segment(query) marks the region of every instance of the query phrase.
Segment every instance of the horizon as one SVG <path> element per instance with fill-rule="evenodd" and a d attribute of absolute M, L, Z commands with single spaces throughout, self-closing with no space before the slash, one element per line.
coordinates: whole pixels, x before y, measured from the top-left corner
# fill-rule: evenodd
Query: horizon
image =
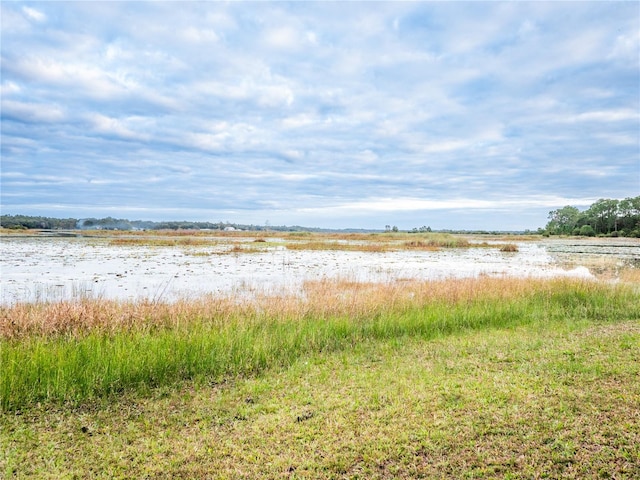
<path fill-rule="evenodd" d="M 41 218 L 60 220 L 74 220 L 78 222 L 89 220 L 105 220 L 110 217 L 115 223 L 121 222 L 125 222 L 133 224 L 140 223 L 151 223 L 156 224 L 169 223 L 179 223 L 192 224 L 205 223 L 239 227 L 256 227 L 256 231 L 259 229 L 267 229 L 299 228 L 305 230 L 334 231 L 354 231 L 377 232 L 386 232 L 397 226 L 399 232 L 410 232 L 416 230 L 422 227 L 429 227 L 434 232 L 476 232 L 485 231 L 491 233 L 522 233 L 529 232 L 536 233 L 538 229 L 509 230 L 461 229 L 444 228 L 440 229 L 431 228 L 430 225 L 422 225 L 409 228 L 401 228 L 396 225 L 386 225 L 381 228 L 370 228 L 348 227 L 341 228 L 321 227 L 310 225 L 286 224 L 259 224 L 253 223 L 245 224 L 240 222 L 228 221 L 223 221 L 179 219 L 173 219 L 153 220 L 136 218 L 134 219 L 118 217 L 119 216 L 97 217 L 93 216 L 85 217 L 69 216 L 71 217 L 53 217 L 45 215 L 24 215 L 20 213 L 15 214 L 9 213 L 2 213 L 1 216 Z M 95 226 L 83 227 L 76 226 L 75 229 L 85 230 L 90 230 L 99 227 Z"/>
<path fill-rule="evenodd" d="M 80 218 L 116 216 L 154 221 L 225 222 L 247 225 L 304 226 L 308 228 L 382 230 L 388 224 L 403 230 L 428 226 L 435 230 L 533 231 L 546 225 L 550 211 L 570 205 L 583 210 L 601 198 L 625 199 L 640 194 L 640 5 L 636 2 L 535 3 L 377 2 L 341 3 L 97 2 L 26 2 L 1 2 L 1 134 L 0 209 L 21 215 Z"/>

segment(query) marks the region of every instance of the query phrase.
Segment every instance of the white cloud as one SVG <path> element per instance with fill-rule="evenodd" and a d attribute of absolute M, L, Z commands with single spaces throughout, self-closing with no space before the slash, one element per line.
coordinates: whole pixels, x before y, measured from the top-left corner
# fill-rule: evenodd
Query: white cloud
<path fill-rule="evenodd" d="M 88 115 L 88 117 L 95 131 L 102 134 L 112 135 L 123 139 L 147 141 L 151 136 L 140 132 L 136 132 L 132 127 L 137 126 L 141 126 L 147 123 L 144 118 L 135 117 L 131 117 L 123 119 L 112 118 L 98 113 Z"/>
<path fill-rule="evenodd" d="M 300 35 L 297 31 L 290 27 L 281 27 L 267 30 L 264 35 L 264 39 L 267 45 L 274 48 L 287 49 L 296 49 L 300 47 Z"/>
<path fill-rule="evenodd" d="M 224 132 L 215 134 L 203 133 L 191 133 L 186 135 L 185 140 L 187 145 L 191 145 L 200 149 L 214 151 L 222 150 L 225 146 L 231 135 L 227 132 Z"/>
<path fill-rule="evenodd" d="M 512 208 L 533 207 L 545 209 L 560 205 L 588 205 L 596 201 L 594 198 L 569 198 L 552 196 L 546 197 L 537 196 L 514 199 L 497 199 L 483 200 L 475 198 L 457 198 L 437 200 L 407 197 L 367 198 L 357 201 L 341 203 L 338 202 L 320 207 L 300 207 L 297 211 L 311 214 L 317 211 L 323 210 L 340 215 L 349 214 L 354 212 L 369 213 L 434 211 L 451 210 L 477 211 L 482 210 L 499 210 Z"/>
<path fill-rule="evenodd" d="M 320 121 L 317 116 L 306 113 L 300 113 L 293 116 L 288 116 L 282 119 L 281 122 L 282 126 L 287 129 L 292 129 L 304 127 L 312 125 L 316 125 Z"/>
<path fill-rule="evenodd" d="M 619 59 L 632 62 L 637 65 L 640 60 L 638 57 L 638 52 L 640 49 L 640 30 L 634 30 L 636 31 L 631 30 L 630 32 L 617 35 L 609 56 L 609 57 L 615 59 Z"/>
<path fill-rule="evenodd" d="M 27 17 L 31 20 L 33 20 L 39 23 L 43 23 L 46 19 L 46 15 L 37 9 L 26 6 L 23 6 L 22 10 Z"/>
<path fill-rule="evenodd" d="M 7 82 L 3 82 L 0 86 L 0 93 L 2 96 L 2 98 L 6 98 L 6 96 L 13 94 L 20 93 L 22 89 L 21 88 L 18 84 L 14 82 L 9 81 Z"/>
<path fill-rule="evenodd" d="M 96 67 L 80 63 L 64 63 L 53 60 L 36 57 L 28 57 L 18 60 L 14 66 L 17 72 L 31 81 L 68 87 L 80 87 L 85 95 L 96 98 L 106 98 L 126 92 L 126 87 L 118 83 L 115 78 L 117 73 L 108 73 Z"/>
<path fill-rule="evenodd" d="M 565 121 L 570 122 L 607 122 L 636 121 L 640 120 L 640 112 L 629 109 L 616 109 L 614 110 L 607 110 L 591 111 L 582 113 L 572 116 L 566 118 Z"/>
<path fill-rule="evenodd" d="M 62 121 L 66 119 L 66 114 L 63 108 L 56 105 L 32 103 L 2 99 L 2 110 L 3 114 L 23 121 L 32 122 L 41 122 L 50 123 Z"/>
<path fill-rule="evenodd" d="M 201 29 L 191 26 L 180 32 L 182 37 L 189 42 L 197 44 L 208 43 L 216 43 L 219 41 L 219 37 L 217 33 L 212 29 Z"/>
<path fill-rule="evenodd" d="M 324 209 L 331 206 L 348 221 L 376 222 L 379 213 L 389 218 L 404 211 L 408 219 L 418 212 L 485 211 L 502 207 L 541 213 L 542 225 L 549 210 L 580 199 L 636 195 L 638 138 L 637 69 L 640 52 L 640 20 L 633 4 L 532 2 L 471 4 L 410 2 L 356 3 L 309 2 L 304 5 L 285 3 L 185 2 L 65 2 L 52 5 L 2 2 L 2 160 L 14 173 L 41 170 L 82 171 L 111 188 L 100 190 L 101 204 L 128 209 L 118 192 L 150 211 L 177 212 L 163 207 L 180 202 L 182 218 L 191 212 L 243 212 L 267 217 L 277 207 L 286 223 L 287 212 L 312 225 L 315 217 L 330 220 Z M 31 190 L 34 205 L 59 205 L 66 192 L 53 188 L 45 193 Z M 144 168 L 151 182 L 126 183 Z M 163 182 L 171 170 L 180 178 L 169 190 Z M 3 203 L 17 192 L 4 189 Z M 485 214 L 486 223 L 500 221 Z"/>

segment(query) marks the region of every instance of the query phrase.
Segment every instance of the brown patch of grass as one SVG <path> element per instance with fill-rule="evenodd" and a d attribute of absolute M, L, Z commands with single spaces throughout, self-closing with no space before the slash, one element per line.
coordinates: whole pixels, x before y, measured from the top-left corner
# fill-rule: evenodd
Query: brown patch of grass
<path fill-rule="evenodd" d="M 215 245 L 219 243 L 217 240 L 208 238 L 201 238 L 189 236 L 177 238 L 151 237 L 132 238 L 128 237 L 122 238 L 114 238 L 109 241 L 109 244 L 115 246 L 141 246 L 145 247 L 150 246 L 166 247 L 181 246 L 198 246 Z"/>
<path fill-rule="evenodd" d="M 453 305 L 470 303 L 477 300 L 508 299 L 522 298 L 534 293 L 551 295 L 554 291 L 573 282 L 578 283 L 585 289 L 598 288 L 595 282 L 588 283 L 569 279 L 545 280 L 482 277 L 475 279 L 450 279 L 438 281 L 405 280 L 386 283 L 360 282 L 349 280 L 321 280 L 304 282 L 301 295 L 281 295 L 247 292 L 241 302 L 233 296 L 209 296 L 172 302 L 145 300 L 133 302 L 85 298 L 77 300 L 46 303 L 20 304 L 0 307 L 0 337 L 8 339 L 25 338 L 29 336 L 55 336 L 62 335 L 82 337 L 90 332 L 116 333 L 123 331 L 146 331 L 156 329 L 177 328 L 206 319 L 224 324 L 231 319 L 246 318 L 248 322 L 258 318 L 287 318 L 343 316 L 357 318 L 377 312 L 401 310 L 432 303 Z"/>
<path fill-rule="evenodd" d="M 436 251 L 442 248 L 464 248 L 480 246 L 470 243 L 465 237 L 446 234 L 418 234 L 396 233 L 381 233 L 379 234 L 363 234 L 313 235 L 313 240 L 287 243 L 287 248 L 293 250 L 333 250 L 350 251 L 381 252 L 405 250 L 415 250 Z"/>
<path fill-rule="evenodd" d="M 99 332 L 107 334 L 125 331 L 145 331 L 166 328 L 175 328 L 190 322 L 197 321 L 205 316 L 216 317 L 222 321 L 232 315 L 243 312 L 241 307 L 228 298 L 207 298 L 196 301 L 184 300 L 173 303 L 161 303 L 150 300 L 132 302 L 98 299 L 86 299 L 48 303 L 22 304 L 0 308 L 0 337 L 11 339 L 24 338 L 30 336 L 63 336 L 81 337 L 91 332 Z"/>
<path fill-rule="evenodd" d="M 500 246 L 499 250 L 502 252 L 518 252 L 519 250 L 517 245 L 512 243 L 508 243 Z"/>
<path fill-rule="evenodd" d="M 245 243 L 235 242 L 230 249 L 221 251 L 217 251 L 214 253 L 218 254 L 233 253 L 231 254 L 253 253 L 257 253 L 264 252 L 267 248 L 259 243 L 266 243 L 265 239 L 261 239 L 257 241 L 258 245 L 254 243 Z"/>
<path fill-rule="evenodd" d="M 389 245 L 378 243 L 350 243 L 335 241 L 331 241 L 313 240 L 315 241 L 288 243 L 286 244 L 286 248 L 290 250 L 303 250 L 326 251 L 353 251 L 376 252 L 384 252 L 392 249 Z"/>
<path fill-rule="evenodd" d="M 640 268 L 634 267 L 629 267 L 622 270 L 619 275 L 620 280 L 624 282 L 636 284 L 640 285 Z"/>
<path fill-rule="evenodd" d="M 40 230 L 30 229 L 22 229 L 6 228 L 0 227 L 0 235 L 38 235 L 40 232 Z"/>
<path fill-rule="evenodd" d="M 431 251 L 436 251 L 441 250 L 439 246 L 431 242 L 426 242 L 418 240 L 414 240 L 412 241 L 404 242 L 403 246 L 407 249 L 415 249 Z"/>

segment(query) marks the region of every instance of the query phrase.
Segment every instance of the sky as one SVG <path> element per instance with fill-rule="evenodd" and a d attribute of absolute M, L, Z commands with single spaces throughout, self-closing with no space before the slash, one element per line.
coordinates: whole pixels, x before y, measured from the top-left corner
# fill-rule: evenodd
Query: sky
<path fill-rule="evenodd" d="M 430 225 L 433 229 L 534 230 L 547 224 L 549 211 L 570 205 L 583 209 L 599 199 L 640 196 L 640 2 L 624 2 L 27 2 L 1 1 L 1 213 L 81 218 L 110 216 L 135 220 L 182 220 L 336 228 L 384 229 L 386 224 L 405 229 Z"/>

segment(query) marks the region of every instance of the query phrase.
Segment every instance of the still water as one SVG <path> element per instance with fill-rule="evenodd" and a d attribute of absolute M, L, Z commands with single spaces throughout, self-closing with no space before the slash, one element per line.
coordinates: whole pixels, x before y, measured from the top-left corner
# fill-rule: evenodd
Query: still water
<path fill-rule="evenodd" d="M 445 249 L 433 252 L 422 251 L 372 252 L 290 250 L 283 246 L 275 246 L 258 253 L 224 253 L 217 246 L 114 246 L 106 239 L 75 237 L 66 238 L 23 236 L 5 236 L 0 239 L 0 303 L 6 305 L 18 302 L 51 301 L 82 297 L 130 300 L 145 299 L 169 301 L 182 297 L 193 297 L 205 294 L 242 294 L 254 292 L 295 293 L 306 280 L 341 278 L 359 281 L 389 282 L 401 279 L 437 279 L 475 277 L 479 276 L 550 277 L 564 276 L 592 278 L 594 259 L 605 258 L 618 263 L 640 263 L 640 241 L 627 239 L 599 241 L 595 240 L 549 240 L 517 242 L 519 252 L 504 253 L 495 248 Z"/>

